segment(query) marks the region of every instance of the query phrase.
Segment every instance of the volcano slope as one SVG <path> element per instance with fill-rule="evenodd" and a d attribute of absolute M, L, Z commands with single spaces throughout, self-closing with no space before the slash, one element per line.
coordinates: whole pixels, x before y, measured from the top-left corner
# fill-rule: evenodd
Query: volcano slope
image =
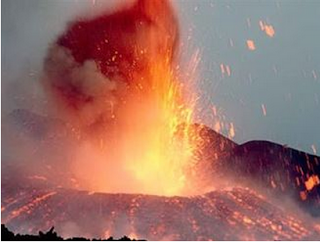
<path fill-rule="evenodd" d="M 314 216 L 320 216 L 320 157 L 268 141 L 250 141 L 243 144 L 239 145 L 225 137 L 202 125 L 194 125 L 195 129 L 200 130 L 199 133 L 205 141 L 199 152 L 200 160 L 198 169 L 203 173 L 206 173 L 204 178 L 209 182 L 217 183 L 223 186 L 232 186 L 230 183 L 253 187 L 257 190 L 276 197 L 293 199 L 296 204 Z"/>
<path fill-rule="evenodd" d="M 226 240 L 248 239 L 264 240 L 296 240 L 305 239 L 316 240 L 320 239 L 319 212 L 319 188 L 317 177 L 319 177 L 319 157 L 311 155 L 273 143 L 264 141 L 252 141 L 242 145 L 238 145 L 212 130 L 201 125 L 194 125 L 194 129 L 200 129 L 200 133 L 208 141 L 198 155 L 204 157 L 201 166 L 205 168 L 205 180 L 209 174 L 213 177 L 212 182 L 224 180 L 229 181 L 226 185 L 207 193 L 195 196 L 183 197 L 169 197 L 138 194 L 111 194 L 80 191 L 66 182 L 70 176 L 63 162 L 58 163 L 53 172 L 45 173 L 43 168 L 26 170 L 29 157 L 24 157 L 24 162 L 15 162 L 12 157 L 4 155 L 2 162 L 2 199 L 1 203 L 2 221 L 8 228 L 16 233 L 35 233 L 40 230 L 46 231 L 55 225 L 57 233 L 64 237 L 80 236 L 85 237 L 106 238 L 110 236 L 119 237 L 126 235 L 137 238 L 157 240 L 171 239 L 176 240 L 197 240 L 201 239 Z M 48 146 L 58 152 L 63 147 L 58 145 L 65 133 L 61 132 L 57 136 L 56 127 L 65 130 L 60 121 L 37 115 L 24 110 L 13 112 L 4 122 L 14 126 L 17 133 L 14 139 L 4 141 L 4 148 L 13 145 L 22 144 L 25 140 L 15 143 L 20 139 L 19 134 L 28 134 L 41 148 Z M 290 199 L 290 206 L 280 206 L 274 196 L 283 201 L 284 198 Z M 12 132 L 5 131 L 3 137 L 15 136 Z M 59 177 L 60 183 L 53 179 L 52 176 Z M 43 127 L 41 132 L 33 127 Z M 42 165 L 47 166 L 45 156 Z"/>
<path fill-rule="evenodd" d="M 3 221 L 12 230 L 21 233 L 36 233 L 39 229 L 48 230 L 54 223 L 57 233 L 65 237 L 79 236 L 108 238 L 111 234 L 115 237 L 119 237 L 125 234 L 132 238 L 143 238 L 151 240 L 250 240 L 254 239 L 263 240 L 298 240 L 302 239 L 313 240 L 320 238 L 319 226 L 299 218 L 291 213 L 286 212 L 267 202 L 265 198 L 246 188 L 234 188 L 230 190 L 216 191 L 199 196 L 189 197 L 166 197 L 136 194 L 102 194 L 60 189 L 44 189 L 24 188 L 5 193 L 3 198 L 2 211 Z"/>

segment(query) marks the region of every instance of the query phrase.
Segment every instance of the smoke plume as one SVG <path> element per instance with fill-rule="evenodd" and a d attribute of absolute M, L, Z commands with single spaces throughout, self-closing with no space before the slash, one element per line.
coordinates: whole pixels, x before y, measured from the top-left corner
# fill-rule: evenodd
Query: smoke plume
<path fill-rule="evenodd" d="M 49 48 L 44 64 L 44 75 L 42 83 L 49 100 L 58 117 L 66 123 L 77 141 L 77 145 L 72 151 L 74 155 L 72 170 L 83 184 L 83 188 L 97 191 L 130 192 L 145 192 L 163 194 L 175 194 L 179 189 L 179 194 L 186 186 L 185 167 L 191 165 L 192 146 L 188 137 L 183 141 L 176 142 L 174 136 L 179 124 L 190 121 L 191 117 L 192 107 L 187 107 L 182 102 L 181 87 L 175 72 L 179 40 L 178 24 L 175 14 L 168 1 L 158 0 L 154 1 L 138 0 L 132 4 L 125 5 L 116 11 L 105 13 L 93 18 L 79 18 L 69 23 L 68 27 Z M 126 177 L 123 181 L 119 181 L 119 177 Z"/>
<path fill-rule="evenodd" d="M 176 53 L 177 35 L 177 23 L 172 10 L 167 1 L 149 1 L 139 0 L 132 6 L 125 6 L 120 10 L 91 19 L 80 19 L 70 23 L 67 29 L 50 48 L 44 66 L 45 77 L 43 83 L 48 94 L 63 117 L 74 124 L 76 123 L 82 127 L 87 127 L 102 121 L 107 121 L 114 117 L 117 106 L 126 103 L 126 99 L 135 88 L 149 89 L 151 85 L 151 65 L 159 60 L 168 57 L 170 62 Z M 147 93 L 139 93 L 144 96 Z"/>

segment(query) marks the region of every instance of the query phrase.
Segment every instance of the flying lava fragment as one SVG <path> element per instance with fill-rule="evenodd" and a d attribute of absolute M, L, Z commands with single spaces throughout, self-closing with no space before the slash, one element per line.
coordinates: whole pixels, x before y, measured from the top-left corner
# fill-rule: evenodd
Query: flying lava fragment
<path fill-rule="evenodd" d="M 265 33 L 268 37 L 273 38 L 275 34 L 275 31 L 272 25 L 269 25 L 267 24 L 263 21 L 259 21 L 259 24 L 261 31 L 265 32 Z"/>
<path fill-rule="evenodd" d="M 252 51 L 254 51 L 256 49 L 255 44 L 253 40 L 247 40 L 246 44 L 247 42 L 247 48 Z"/>

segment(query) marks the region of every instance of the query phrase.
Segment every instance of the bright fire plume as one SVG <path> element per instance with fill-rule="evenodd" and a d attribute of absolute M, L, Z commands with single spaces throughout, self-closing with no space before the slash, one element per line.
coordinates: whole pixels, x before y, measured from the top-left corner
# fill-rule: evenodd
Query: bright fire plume
<path fill-rule="evenodd" d="M 152 90 L 150 90 L 150 99 L 144 110 L 139 107 L 131 109 L 140 114 L 134 118 L 137 118 L 138 126 L 133 126 L 129 123 L 127 133 L 130 138 L 126 137 L 124 141 L 124 145 L 125 149 L 123 153 L 129 155 L 128 168 L 133 171 L 135 177 L 140 181 L 147 193 L 158 193 L 166 195 L 173 195 L 191 192 L 187 190 L 186 171 L 192 164 L 196 147 L 197 138 L 196 134 L 192 132 L 190 126 L 192 121 L 193 105 L 187 106 L 183 104 L 180 99 L 181 91 L 181 85 L 176 81 L 170 68 L 166 63 L 155 63 L 152 67 L 151 75 L 152 81 Z M 182 135 L 177 135 L 182 127 L 184 123 Z"/>
<path fill-rule="evenodd" d="M 192 98 L 187 102 L 183 96 L 184 89 L 191 88 L 184 80 L 184 85 L 176 79 L 178 66 L 176 62 L 178 40 L 178 26 L 176 18 L 168 1 L 158 0 L 152 1 L 138 0 L 133 6 L 89 20 L 80 20 L 72 23 L 51 49 L 46 60 L 44 85 L 52 101 L 59 110 L 57 115 L 64 117 L 79 141 L 76 149 L 73 164 L 73 172 L 80 188 L 106 192 L 133 192 L 163 195 L 180 195 L 201 192 L 192 185 L 194 175 L 191 171 L 196 162 L 195 153 L 200 140 L 198 132 L 190 128 L 196 99 Z M 193 66 L 197 65 L 197 56 L 191 61 Z"/>

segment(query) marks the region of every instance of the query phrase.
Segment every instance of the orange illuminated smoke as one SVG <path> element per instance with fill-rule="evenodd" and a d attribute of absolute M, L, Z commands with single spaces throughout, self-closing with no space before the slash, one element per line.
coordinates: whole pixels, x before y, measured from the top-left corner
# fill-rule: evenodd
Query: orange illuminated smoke
<path fill-rule="evenodd" d="M 192 92 L 189 99 L 184 98 L 185 90 L 192 90 L 188 81 L 194 79 L 194 71 L 198 61 L 197 55 L 192 59 L 188 71 L 188 79 L 177 80 L 177 49 L 179 40 L 177 20 L 168 1 L 160 0 L 139 0 L 132 5 L 114 13 L 109 13 L 90 20 L 74 21 L 49 51 L 45 65 L 46 78 L 43 83 L 54 104 L 58 107 L 59 116 L 65 119 L 78 140 L 72 164 L 74 175 L 82 189 L 107 192 L 143 193 L 166 195 L 178 195 L 204 192 L 192 185 L 191 168 L 197 162 L 194 155 L 199 139 L 197 132 L 192 131 L 191 125 L 195 106 L 195 98 Z"/>

